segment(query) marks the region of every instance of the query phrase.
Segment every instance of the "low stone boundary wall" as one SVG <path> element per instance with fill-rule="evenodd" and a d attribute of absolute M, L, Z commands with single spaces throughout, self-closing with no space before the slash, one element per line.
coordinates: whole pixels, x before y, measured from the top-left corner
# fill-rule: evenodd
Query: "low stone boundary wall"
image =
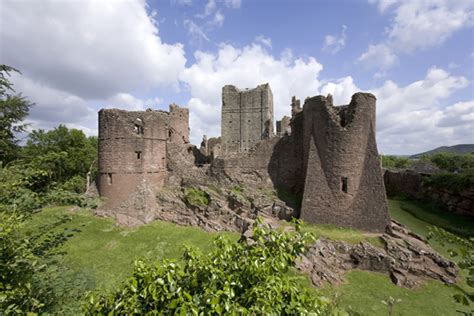
<path fill-rule="evenodd" d="M 474 188 L 469 188 L 458 191 L 451 190 L 450 188 L 436 188 L 426 185 L 423 180 L 424 176 L 416 172 L 408 170 L 398 171 L 384 170 L 384 179 L 387 195 L 390 196 L 404 195 L 414 199 L 426 199 L 435 201 L 443 205 L 443 209 L 452 212 L 474 217 Z"/>

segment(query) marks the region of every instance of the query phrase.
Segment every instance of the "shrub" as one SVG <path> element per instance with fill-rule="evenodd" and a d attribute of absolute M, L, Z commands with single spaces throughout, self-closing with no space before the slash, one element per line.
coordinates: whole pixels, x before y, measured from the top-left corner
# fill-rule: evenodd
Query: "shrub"
<path fill-rule="evenodd" d="M 381 155 L 381 159 L 382 165 L 383 168 L 392 169 L 406 169 L 410 166 L 412 162 L 409 158 L 396 156 L 387 156 Z"/>
<path fill-rule="evenodd" d="M 6 314 L 20 314 L 27 312 L 39 310 L 43 305 L 40 300 L 36 297 L 32 282 L 33 276 L 41 267 L 32 252 L 32 248 L 28 239 L 22 237 L 19 233 L 19 228 L 23 218 L 19 215 L 15 213 L 10 213 L 0 212 L 0 250 L 1 254 L 0 259 L 0 309 Z"/>
<path fill-rule="evenodd" d="M 198 188 L 192 187 L 188 187 L 184 189 L 185 197 L 186 202 L 191 205 L 202 206 L 207 206 L 210 202 L 208 194 Z"/>
<path fill-rule="evenodd" d="M 465 291 L 461 294 L 454 295 L 454 298 L 457 302 L 467 306 L 474 304 L 474 237 L 467 238 L 463 238 L 449 232 L 441 228 L 435 227 L 431 227 L 428 238 L 436 240 L 441 243 L 441 245 L 447 244 L 456 245 L 459 250 L 449 250 L 451 257 L 460 257 L 460 261 L 457 265 L 467 273 L 466 283 L 470 290 Z M 469 313 L 463 313 L 467 315 L 474 315 L 474 309 Z"/>
<path fill-rule="evenodd" d="M 83 195 L 69 191 L 67 191 L 61 188 L 57 188 L 50 191 L 45 195 L 44 202 L 45 204 L 60 205 L 76 205 L 82 207 L 87 206 L 87 200 Z"/>
<path fill-rule="evenodd" d="M 444 189 L 455 192 L 461 191 L 468 188 L 474 187 L 474 169 L 459 173 L 444 173 L 431 175 L 430 177 L 424 177 L 423 181 L 425 186 L 430 186 L 435 188 Z"/>
<path fill-rule="evenodd" d="M 78 175 L 71 178 L 61 185 L 61 189 L 65 190 L 66 191 L 82 194 L 85 192 L 86 188 L 86 179 L 83 177 Z"/>
<path fill-rule="evenodd" d="M 327 315 L 336 309 L 327 299 L 315 295 L 300 287 L 287 273 L 294 264 L 297 257 L 304 252 L 308 243 L 314 239 L 309 233 L 302 233 L 297 223 L 295 232 L 281 233 L 263 226 L 257 221 L 253 228 L 253 236 L 250 242 L 232 242 L 221 236 L 215 240 L 215 250 L 205 256 L 191 248 L 186 249 L 183 257 L 184 265 L 165 260 L 152 263 L 136 260 L 133 275 L 116 292 L 96 297 L 92 295 L 85 309 L 87 315 L 122 314 L 190 314 L 198 315 L 221 314 L 252 314 L 256 315 L 269 314 L 304 314 Z"/>
<path fill-rule="evenodd" d="M 438 153 L 433 155 L 427 156 L 423 156 L 421 160 L 426 160 L 430 161 L 434 164 L 439 168 L 443 170 L 451 172 L 460 171 L 465 171 L 470 169 L 473 170 L 474 168 L 474 153 L 466 154 L 460 154 L 444 152 L 445 153 Z"/>

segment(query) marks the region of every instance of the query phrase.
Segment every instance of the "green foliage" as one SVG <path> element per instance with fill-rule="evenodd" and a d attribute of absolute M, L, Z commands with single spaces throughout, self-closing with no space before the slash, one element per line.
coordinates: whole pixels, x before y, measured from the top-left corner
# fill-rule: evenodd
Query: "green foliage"
<path fill-rule="evenodd" d="M 29 162 L 35 162 L 41 166 L 48 164 L 51 171 L 51 180 L 61 184 L 75 176 L 85 177 L 92 167 L 92 178 L 98 173 L 95 162 L 97 155 L 97 145 L 98 147 L 97 137 L 87 137 L 81 130 L 73 129 L 69 129 L 61 124 L 58 127 L 47 132 L 43 130 L 37 130 L 33 131 L 29 134 L 27 144 L 22 150 L 21 155 L 23 159 Z M 38 161 L 41 156 L 43 161 Z"/>
<path fill-rule="evenodd" d="M 439 153 L 432 155 L 423 156 L 421 159 L 425 161 L 428 161 L 434 164 L 439 168 L 446 171 L 452 172 L 456 172 L 470 170 L 474 169 L 474 153 L 466 154 L 460 154 L 445 152 Z"/>
<path fill-rule="evenodd" d="M 60 188 L 66 191 L 72 192 L 80 194 L 85 192 L 86 188 L 86 180 L 83 176 L 77 175 L 76 175 L 63 183 Z"/>
<path fill-rule="evenodd" d="M 253 228 L 254 235 L 250 243 L 242 242 L 234 243 L 223 237 L 216 238 L 216 249 L 206 256 L 191 248 L 187 248 L 183 256 L 184 266 L 165 260 L 153 263 L 148 263 L 142 260 L 136 261 L 132 277 L 118 290 L 114 293 L 97 297 L 91 296 L 85 313 L 91 315 L 108 314 L 112 315 L 119 314 L 207 314 L 306 314 L 311 312 L 317 315 L 328 314 L 335 309 L 324 298 L 312 296 L 305 290 L 300 288 L 286 274 L 298 256 L 305 251 L 306 244 L 314 238 L 309 234 L 300 232 L 298 224 L 295 232 L 280 233 L 265 227 L 257 222 Z"/>
<path fill-rule="evenodd" d="M 423 180 L 424 185 L 427 186 L 441 189 L 445 189 L 454 192 L 458 192 L 469 188 L 474 187 L 474 169 L 470 169 L 459 173 L 447 173 L 435 174 L 428 177 L 426 175 Z"/>
<path fill-rule="evenodd" d="M 198 188 L 192 187 L 186 187 L 184 190 L 185 198 L 186 202 L 191 205 L 200 206 L 206 206 L 210 203 L 209 195 L 205 192 Z"/>
<path fill-rule="evenodd" d="M 32 281 L 34 273 L 41 268 L 32 252 L 32 248 L 29 240 L 20 236 L 18 231 L 23 218 L 15 213 L 10 213 L 0 212 L 0 247 L 1 251 L 0 264 L 0 309 L 7 314 L 13 313 L 18 314 L 29 311 L 35 311 L 41 308 L 43 305 L 40 300 L 36 297 L 33 288 Z"/>
<path fill-rule="evenodd" d="M 460 268 L 466 271 L 467 275 L 466 284 L 470 289 L 462 293 L 454 295 L 454 299 L 459 303 L 468 306 L 474 303 L 474 238 L 463 238 L 458 236 L 438 227 L 432 227 L 429 234 L 428 238 L 436 240 L 442 244 L 453 244 L 458 246 L 458 249 L 453 250 L 449 250 L 450 256 L 455 257 L 459 256 L 462 260 L 457 264 Z M 474 315 L 474 309 L 467 313 L 463 314 Z"/>
<path fill-rule="evenodd" d="M 382 167 L 388 169 L 405 169 L 409 168 L 412 162 L 409 158 L 396 156 L 387 155 L 381 155 L 381 157 Z"/>
<path fill-rule="evenodd" d="M 17 141 L 14 134 L 25 131 L 26 124 L 20 122 L 28 115 L 30 109 L 33 104 L 20 94 L 14 94 L 14 89 L 8 78 L 11 72 L 15 72 L 19 73 L 19 71 L 12 67 L 1 64 L 0 67 L 0 167 L 15 159 L 17 157 L 18 151 Z"/>

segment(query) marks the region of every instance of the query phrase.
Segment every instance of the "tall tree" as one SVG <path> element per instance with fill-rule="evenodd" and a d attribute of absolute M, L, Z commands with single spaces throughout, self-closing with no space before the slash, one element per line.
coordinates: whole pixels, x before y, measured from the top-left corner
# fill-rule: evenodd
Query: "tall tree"
<path fill-rule="evenodd" d="M 27 124 L 23 123 L 24 118 L 28 115 L 30 109 L 33 104 L 20 93 L 15 93 L 13 86 L 9 79 L 10 73 L 15 72 L 20 73 L 18 70 L 12 67 L 2 64 L 0 67 L 0 165 L 4 165 L 17 157 L 18 149 L 16 134 L 17 133 L 25 131 Z"/>

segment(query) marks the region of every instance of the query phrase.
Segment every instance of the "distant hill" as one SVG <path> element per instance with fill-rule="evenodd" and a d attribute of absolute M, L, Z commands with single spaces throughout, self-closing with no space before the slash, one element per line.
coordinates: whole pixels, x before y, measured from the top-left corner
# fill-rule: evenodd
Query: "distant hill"
<path fill-rule="evenodd" d="M 430 155 L 443 152 L 447 152 L 461 154 L 465 154 L 469 153 L 474 152 L 474 144 L 458 144 L 460 145 L 448 146 L 442 146 L 432 150 L 421 153 L 415 154 L 416 155 L 412 155 L 408 158 L 415 159 L 422 157 L 420 156 L 426 155 Z"/>

